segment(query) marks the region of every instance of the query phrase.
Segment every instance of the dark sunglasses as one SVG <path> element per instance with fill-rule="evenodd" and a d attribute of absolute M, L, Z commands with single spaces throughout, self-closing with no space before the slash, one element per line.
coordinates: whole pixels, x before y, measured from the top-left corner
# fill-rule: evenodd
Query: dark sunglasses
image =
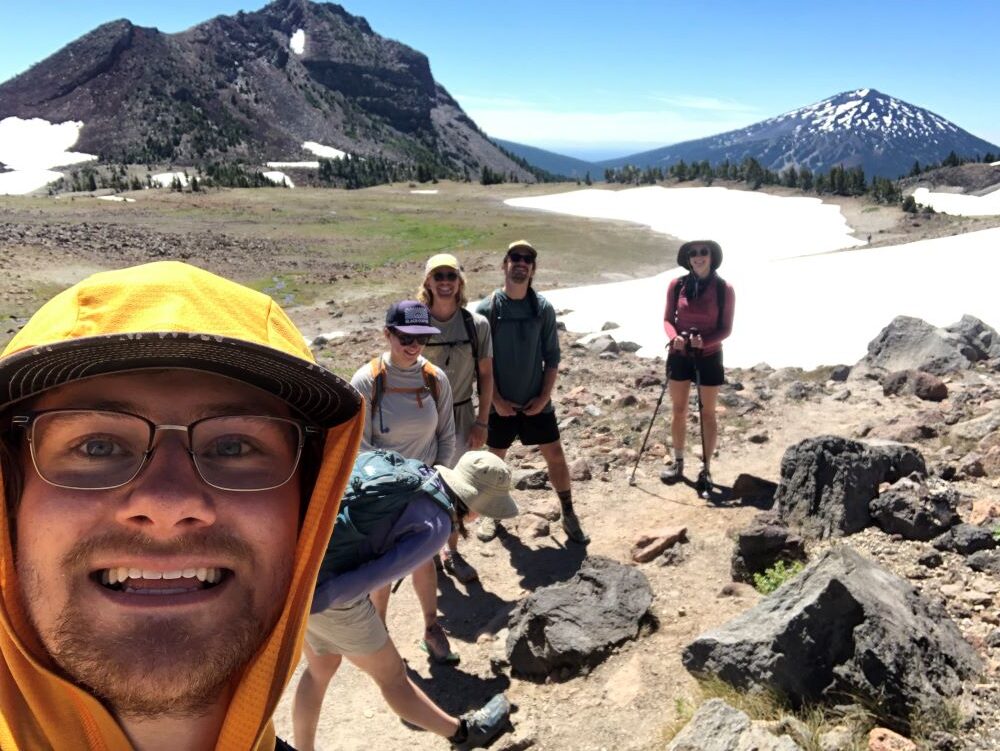
<path fill-rule="evenodd" d="M 507 256 L 510 262 L 515 263 L 522 262 L 520 263 L 532 264 L 536 261 L 534 255 L 523 254 L 516 252 L 510 252 Z"/>
<path fill-rule="evenodd" d="M 688 257 L 700 257 L 709 256 L 711 253 L 710 249 L 706 248 L 697 248 L 689 250 Z"/>
<path fill-rule="evenodd" d="M 459 278 L 459 274 L 454 271 L 448 271 L 444 272 L 433 272 L 433 279 L 438 282 L 449 281 L 453 282 Z"/>
<path fill-rule="evenodd" d="M 422 346 L 426 345 L 431 338 L 431 334 L 423 334 L 413 335 L 400 332 L 393 330 L 393 334 L 402 346 L 409 346 L 415 343 Z"/>

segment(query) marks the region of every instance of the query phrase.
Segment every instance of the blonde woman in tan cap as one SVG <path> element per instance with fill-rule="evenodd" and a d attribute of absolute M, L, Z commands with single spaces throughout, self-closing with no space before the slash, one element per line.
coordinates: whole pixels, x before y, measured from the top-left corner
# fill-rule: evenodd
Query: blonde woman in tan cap
<path fill-rule="evenodd" d="M 466 450 L 483 448 L 486 440 L 493 388 L 492 339 L 487 318 L 466 309 L 465 277 L 460 264 L 454 255 L 443 253 L 431 257 L 426 263 L 424 280 L 418 292 L 418 299 L 430 309 L 432 325 L 441 331 L 430 338 L 424 351 L 425 357 L 446 373 L 453 390 L 456 444 L 452 467 Z M 457 549 L 458 537 L 456 532 L 449 539 L 443 554 L 443 568 L 464 584 L 478 579 L 478 574 Z M 474 402 L 473 391 L 478 397 Z"/>

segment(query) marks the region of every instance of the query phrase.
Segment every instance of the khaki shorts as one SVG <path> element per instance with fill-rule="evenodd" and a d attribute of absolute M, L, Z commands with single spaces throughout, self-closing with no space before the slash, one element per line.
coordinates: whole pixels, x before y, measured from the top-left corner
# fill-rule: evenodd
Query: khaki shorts
<path fill-rule="evenodd" d="M 310 647 L 319 654 L 362 655 L 375 653 L 386 644 L 389 638 L 385 627 L 367 594 L 342 606 L 331 608 L 309 616 L 305 638 Z"/>

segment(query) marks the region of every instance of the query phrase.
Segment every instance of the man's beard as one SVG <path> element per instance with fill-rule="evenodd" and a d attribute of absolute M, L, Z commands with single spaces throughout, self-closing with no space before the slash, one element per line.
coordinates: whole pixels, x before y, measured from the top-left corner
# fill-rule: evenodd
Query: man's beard
<path fill-rule="evenodd" d="M 245 604 L 226 613 L 213 613 L 211 604 L 197 619 L 188 614 L 121 618 L 112 626 L 81 602 L 81 589 L 71 589 L 67 602 L 54 625 L 45 632 L 34 623 L 49 653 L 64 672 L 107 704 L 117 715 L 147 719 L 165 716 L 199 716 L 205 714 L 235 676 L 240 673 L 260 647 L 280 614 L 281 606 L 268 607 L 265 597 L 255 596 L 253 584 L 246 575 L 244 581 L 232 580 L 227 586 L 240 586 L 243 593 L 226 593 L 230 600 Z M 224 532 L 165 544 L 140 535 L 111 533 L 78 544 L 63 558 L 63 567 L 71 581 L 79 578 L 84 563 L 95 552 L 138 550 L 169 552 L 198 552 L 225 551 L 229 558 L 246 563 L 245 571 L 258 571 L 252 550 L 238 537 Z M 31 600 L 44 596 L 38 572 L 29 569 L 19 572 L 23 595 L 31 613 Z M 291 577 L 291 562 L 283 561 L 270 575 L 283 577 L 272 590 L 282 594 L 282 603 Z"/>
<path fill-rule="evenodd" d="M 524 283 L 530 279 L 530 269 L 515 266 L 511 268 L 509 273 L 511 280 L 517 283 Z"/>
<path fill-rule="evenodd" d="M 114 630 L 103 629 L 72 603 L 61 615 L 55 631 L 46 639 L 47 647 L 64 671 L 111 707 L 117 715 L 144 718 L 167 716 L 198 716 L 206 713 L 233 677 L 243 669 L 263 641 L 270 628 L 248 609 L 240 611 L 236 618 L 221 624 L 219 629 L 210 633 L 189 633 L 184 618 L 163 618 Z"/>

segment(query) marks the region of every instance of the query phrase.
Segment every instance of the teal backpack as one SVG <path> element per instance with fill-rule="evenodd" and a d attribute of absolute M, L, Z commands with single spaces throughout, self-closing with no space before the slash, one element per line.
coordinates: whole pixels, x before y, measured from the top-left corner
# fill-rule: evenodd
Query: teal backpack
<path fill-rule="evenodd" d="M 406 458 L 394 451 L 381 449 L 359 453 L 355 461 L 327 549 L 321 564 L 318 579 L 321 583 L 332 576 L 352 569 L 382 554 L 384 550 L 375 550 L 370 542 L 373 536 L 380 538 L 389 530 L 412 500 L 422 494 L 427 494 L 454 519 L 454 510 L 450 499 L 437 480 L 437 473 L 420 461 Z"/>

